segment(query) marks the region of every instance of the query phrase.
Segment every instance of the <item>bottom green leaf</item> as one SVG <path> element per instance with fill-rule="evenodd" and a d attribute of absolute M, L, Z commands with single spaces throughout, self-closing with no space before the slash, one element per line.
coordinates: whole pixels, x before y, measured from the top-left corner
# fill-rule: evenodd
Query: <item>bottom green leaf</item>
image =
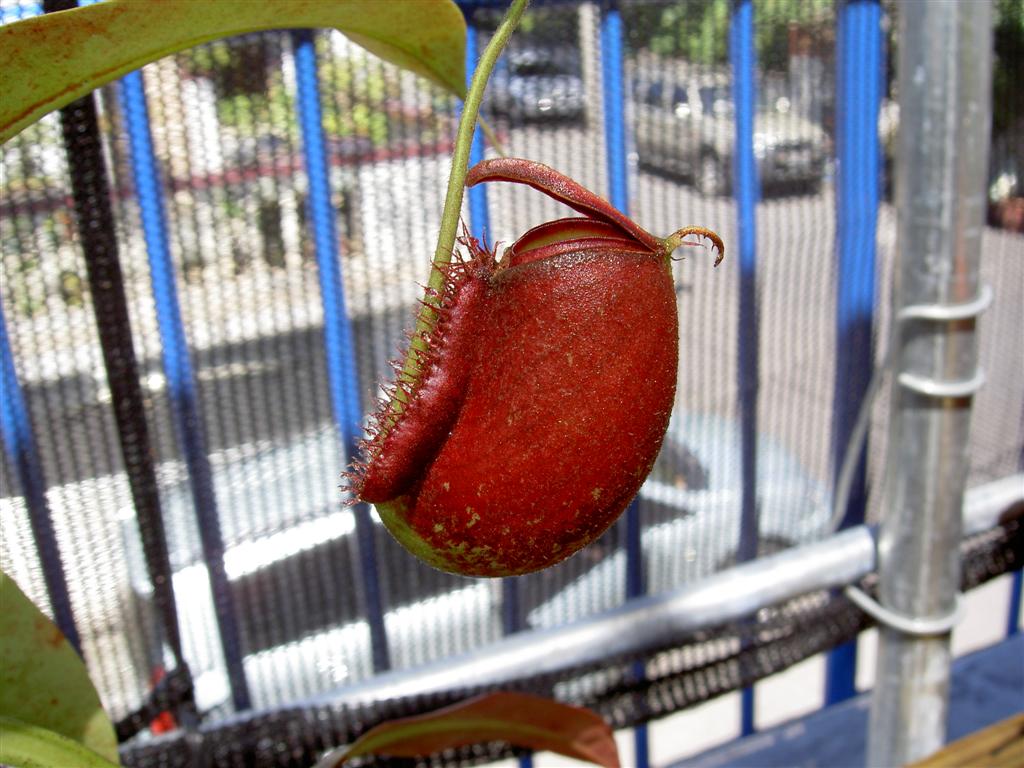
<path fill-rule="evenodd" d="M 66 768 L 71 765 L 80 768 L 118 768 L 115 764 L 80 743 L 53 731 L 8 717 L 0 716 L 0 764 L 14 768 Z"/>
<path fill-rule="evenodd" d="M 9 575 L 0 571 L 0 711 L 0 715 L 47 730 L 53 731 L 81 743 L 109 760 L 118 760 L 118 744 L 114 728 L 102 707 L 100 699 L 81 658 L 54 623 L 35 606 Z"/>

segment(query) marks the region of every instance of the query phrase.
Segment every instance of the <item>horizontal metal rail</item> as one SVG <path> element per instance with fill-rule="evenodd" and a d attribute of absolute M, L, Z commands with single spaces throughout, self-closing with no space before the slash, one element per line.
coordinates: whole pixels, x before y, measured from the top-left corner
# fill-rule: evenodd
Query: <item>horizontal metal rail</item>
<path fill-rule="evenodd" d="M 821 589 L 837 589 L 856 582 L 876 569 L 876 537 L 871 526 L 857 526 L 822 541 L 744 563 L 674 591 L 635 599 L 619 608 L 564 626 L 518 633 L 469 653 L 415 668 L 380 674 L 369 680 L 293 704 L 290 708 L 355 707 L 452 690 L 499 685 L 529 675 L 557 674 L 607 659 L 664 647 L 684 635 L 749 616 L 754 611 Z M 968 491 L 964 504 L 964 537 L 968 537 L 996 527 L 1007 509 L 1024 501 L 1024 474 L 1016 474 Z M 210 725 L 212 731 L 233 727 L 267 716 L 268 712 L 248 711 Z"/>
<path fill-rule="evenodd" d="M 414 669 L 377 676 L 365 682 L 316 697 L 310 704 L 324 706 L 344 703 L 355 706 L 461 688 L 500 684 L 523 676 L 525 670 L 532 675 L 555 674 L 606 659 L 661 647 L 693 632 L 743 618 L 760 609 L 818 590 L 843 587 L 858 581 L 876 569 L 875 531 L 867 526 L 858 526 L 822 541 L 744 563 L 677 590 L 633 600 L 619 608 L 570 624 L 548 629 L 523 632 L 467 654 Z M 964 537 L 994 528 L 1005 509 L 1024 500 L 1024 474 L 1018 474 L 969 491 L 964 506 Z"/>

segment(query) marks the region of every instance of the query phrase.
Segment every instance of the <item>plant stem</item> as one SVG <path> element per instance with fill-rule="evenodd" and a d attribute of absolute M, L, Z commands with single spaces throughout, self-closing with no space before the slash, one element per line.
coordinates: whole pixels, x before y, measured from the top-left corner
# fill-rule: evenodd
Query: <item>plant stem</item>
<path fill-rule="evenodd" d="M 423 335 L 433 329 L 438 315 L 433 307 L 439 303 L 445 280 L 445 268 L 450 262 L 454 248 L 460 216 L 471 145 L 485 88 L 496 62 L 528 5 L 529 0 L 512 0 L 506 15 L 482 54 L 476 67 L 464 102 L 453 153 L 452 164 L 432 268 L 423 304 L 418 316 L 416 328 L 400 376 L 407 381 L 415 381 L 420 371 L 416 353 L 426 348 Z M 396 400 L 405 400 L 400 386 L 396 393 Z M 400 404 L 393 401 L 392 405 L 401 410 Z"/>
<path fill-rule="evenodd" d="M 433 264 L 434 268 L 428 286 L 438 291 L 443 285 L 443 274 L 439 269 L 449 263 L 455 243 L 473 135 L 486 85 L 498 59 L 524 12 L 530 0 L 513 0 L 503 20 L 482 54 L 476 67 L 468 90 L 460 120 L 453 155 L 452 165 Z"/>

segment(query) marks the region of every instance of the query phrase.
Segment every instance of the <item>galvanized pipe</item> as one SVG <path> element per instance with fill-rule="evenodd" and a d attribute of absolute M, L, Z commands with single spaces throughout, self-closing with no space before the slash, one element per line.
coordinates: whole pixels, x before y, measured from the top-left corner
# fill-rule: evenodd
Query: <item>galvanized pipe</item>
<path fill-rule="evenodd" d="M 879 603 L 908 621 L 939 620 L 955 610 L 960 579 L 961 506 L 968 467 L 967 447 L 972 394 L 980 385 L 973 317 L 955 309 L 980 305 L 979 265 L 990 120 L 991 66 L 991 4 L 986 0 L 964 4 L 955 0 L 935 0 L 900 4 L 898 82 L 901 119 L 897 175 L 899 259 L 895 278 L 894 381 L 888 464 L 895 469 L 885 497 L 885 515 L 879 536 Z M 936 751 L 945 742 L 951 652 L 949 631 L 923 638 L 882 625 L 868 739 L 868 766 L 902 766 Z"/>
<path fill-rule="evenodd" d="M 570 669 L 659 647 L 701 629 L 744 618 L 760 609 L 815 590 L 840 587 L 858 580 L 874 568 L 875 542 L 869 528 L 862 526 L 839 533 L 828 540 L 744 563 L 676 591 L 634 599 L 616 609 L 573 623 L 549 629 L 523 632 L 455 659 L 450 658 L 406 673 L 389 673 L 323 697 L 316 704 L 342 703 L 356 705 L 461 688 L 501 684 L 522 677 L 524 673 L 540 675 L 560 673 Z"/>

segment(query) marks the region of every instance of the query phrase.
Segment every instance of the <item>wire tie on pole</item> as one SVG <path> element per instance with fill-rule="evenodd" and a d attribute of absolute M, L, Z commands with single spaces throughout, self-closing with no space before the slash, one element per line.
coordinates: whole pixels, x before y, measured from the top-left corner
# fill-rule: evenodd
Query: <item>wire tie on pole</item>
<path fill-rule="evenodd" d="M 909 617 L 886 608 L 857 586 L 849 585 L 844 590 L 844 595 L 879 624 L 892 628 L 904 634 L 915 636 L 933 636 L 949 633 L 963 619 L 964 607 L 960 592 L 956 593 L 954 609 L 945 615 L 931 618 L 923 618 Z"/>
<path fill-rule="evenodd" d="M 978 369 L 971 378 L 958 380 L 943 380 L 906 372 L 899 374 L 897 380 L 904 387 L 922 395 L 937 398 L 962 398 L 975 394 L 984 384 L 986 379 L 983 371 Z"/>
<path fill-rule="evenodd" d="M 910 305 L 902 308 L 897 314 L 897 321 L 920 320 L 942 322 L 951 322 L 975 318 L 982 314 L 993 302 L 994 292 L 990 285 L 983 285 L 980 289 L 977 297 L 968 302 L 948 304 L 939 303 Z M 982 370 L 978 369 L 971 378 L 959 380 L 942 380 L 906 372 L 901 373 L 896 377 L 901 386 L 924 396 L 939 398 L 958 398 L 967 397 L 977 392 L 985 384 L 985 376 Z"/>
<path fill-rule="evenodd" d="M 965 303 L 945 304 L 938 303 L 910 305 L 902 308 L 897 314 L 897 319 L 901 321 L 913 319 L 937 321 L 941 322 L 963 320 L 978 317 L 991 305 L 994 295 L 993 289 L 988 285 L 983 285 L 975 299 Z"/>

